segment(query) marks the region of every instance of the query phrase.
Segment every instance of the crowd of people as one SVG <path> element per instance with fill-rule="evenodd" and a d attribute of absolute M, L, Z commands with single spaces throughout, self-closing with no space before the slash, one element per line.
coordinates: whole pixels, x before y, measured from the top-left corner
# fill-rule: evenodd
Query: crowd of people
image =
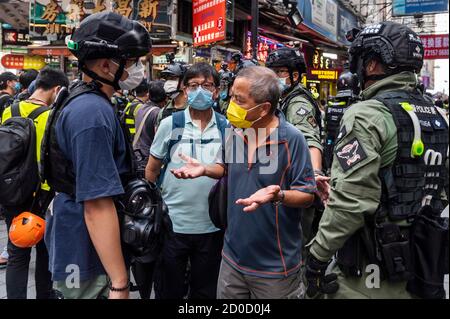
<path fill-rule="evenodd" d="M 187 64 L 171 61 L 158 80 L 146 81 L 141 57 L 151 52 L 151 39 L 143 25 L 113 13 L 96 13 L 85 19 L 72 35 L 68 47 L 78 59 L 81 79 L 70 82 L 62 71 L 47 67 L 39 71 L 24 71 L 19 77 L 7 72 L 0 74 L 0 142 L 10 145 L 0 151 L 0 201 L 10 237 L 0 260 L 6 268 L 7 298 L 26 298 L 31 247 L 36 246 L 36 298 L 128 298 L 130 289 L 138 290 L 142 298 L 170 299 L 347 298 L 444 298 L 443 276 L 448 273 L 448 220 L 440 215 L 448 203 L 448 114 L 442 103 L 434 105 L 418 81 L 424 50 L 419 36 L 406 26 L 388 22 L 350 32 L 349 64 L 338 80 L 337 95 L 322 102 L 300 83 L 308 67 L 299 48 L 282 47 L 270 53 L 264 66 L 235 54 L 236 69 L 230 70 L 225 62 L 219 72 L 208 63 Z M 375 288 L 367 286 L 368 265 L 378 266 L 381 284 Z M 18 149 L 29 127 L 34 127 L 28 149 Z M 36 230 L 35 215 L 45 219 L 45 230 Z M 22 246 L 11 239 L 19 236 L 29 243 Z M 37 240 L 34 232 L 45 237 Z M 24 211 L 30 215 L 18 219 Z M 18 117 L 32 120 L 19 122 Z"/>

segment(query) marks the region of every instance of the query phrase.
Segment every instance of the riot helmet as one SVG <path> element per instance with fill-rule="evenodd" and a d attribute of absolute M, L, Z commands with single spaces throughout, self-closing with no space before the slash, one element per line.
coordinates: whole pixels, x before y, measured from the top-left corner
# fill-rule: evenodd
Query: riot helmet
<path fill-rule="evenodd" d="M 161 73 L 161 77 L 166 80 L 164 86 L 167 96 L 171 98 L 175 98 L 178 94 L 182 92 L 181 88 L 181 84 L 188 67 L 184 62 L 171 62 Z"/>
<path fill-rule="evenodd" d="M 424 48 L 419 36 L 415 32 L 405 25 L 389 21 L 367 26 L 361 32 L 354 29 L 348 32 L 349 38 L 352 42 L 349 52 L 349 58 L 350 72 L 358 74 L 361 84 L 361 88 L 369 80 L 377 81 L 391 75 L 405 71 L 419 73 L 423 65 L 424 52 Z M 365 71 L 368 62 L 373 59 L 378 59 L 385 67 L 385 74 L 366 76 Z"/>
<path fill-rule="evenodd" d="M 286 90 L 290 90 L 299 83 L 302 74 L 306 72 L 306 64 L 303 53 L 297 48 L 283 47 L 273 51 L 269 54 L 266 62 L 266 66 L 271 69 L 281 67 L 285 67 L 288 69 L 290 82 L 291 83 L 290 87 L 287 87 Z M 294 81 L 294 72 L 299 72 L 299 77 L 297 81 Z"/>
<path fill-rule="evenodd" d="M 355 98 L 359 96 L 360 90 L 358 76 L 348 71 L 344 71 L 339 77 L 337 83 L 337 88 L 338 94 L 337 92 L 336 98 Z"/>
<path fill-rule="evenodd" d="M 125 70 L 127 60 L 135 58 L 137 62 L 139 57 L 144 56 L 151 51 L 151 39 L 149 34 L 145 27 L 140 23 L 113 12 L 101 12 L 91 15 L 83 20 L 80 25 L 73 33 L 67 45 L 70 51 L 78 58 L 79 64 L 79 68 L 86 74 L 94 79 L 112 86 L 117 90 L 121 88 L 119 82 Z M 103 58 L 118 60 L 119 67 L 116 73 L 113 81 L 101 77 L 86 67 L 85 61 Z"/>

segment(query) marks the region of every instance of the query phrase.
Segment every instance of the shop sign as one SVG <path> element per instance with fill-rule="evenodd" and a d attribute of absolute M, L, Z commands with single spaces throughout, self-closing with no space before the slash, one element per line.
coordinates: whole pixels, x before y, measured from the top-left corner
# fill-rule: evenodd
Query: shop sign
<path fill-rule="evenodd" d="M 338 76 L 338 71 L 336 70 L 316 70 L 314 69 L 310 71 L 310 74 L 314 77 L 320 80 L 337 80 Z"/>
<path fill-rule="evenodd" d="M 449 59 L 449 44 L 448 42 L 449 38 L 449 34 L 435 34 L 433 35 L 420 35 L 421 40 L 424 47 L 424 59 Z"/>
<path fill-rule="evenodd" d="M 275 40 L 262 36 L 258 36 L 258 47 L 257 60 L 262 62 L 265 63 L 270 52 L 277 49 L 278 48 L 283 46 L 284 45 Z M 246 59 L 252 59 L 252 51 L 251 32 L 248 32 L 246 40 L 246 46 L 244 51 Z"/>
<path fill-rule="evenodd" d="M 63 39 L 66 35 L 71 34 L 74 28 L 78 27 L 82 20 L 91 14 L 103 11 L 111 10 L 111 1 L 103 0 L 93 0 L 89 1 L 79 0 L 64 0 L 60 1 L 52 0 L 35 0 L 30 2 L 30 7 L 29 22 L 31 38 L 46 36 L 49 38 Z"/>
<path fill-rule="evenodd" d="M 33 49 L 32 48 L 31 53 L 35 55 L 48 56 L 63 56 L 68 57 L 72 55 L 70 51 L 68 49 L 64 48 L 43 48 L 39 49 Z"/>
<path fill-rule="evenodd" d="M 29 35 L 27 31 L 2 30 L 2 44 L 5 45 L 28 45 L 31 43 L 30 40 Z"/>
<path fill-rule="evenodd" d="M 226 0 L 193 0 L 193 37 L 194 47 L 225 40 L 226 38 Z"/>
<path fill-rule="evenodd" d="M 38 70 L 42 69 L 45 65 L 44 57 L 38 56 L 32 56 L 13 54 L 5 54 L 1 59 L 1 63 L 4 68 L 11 69 L 33 69 Z"/>
<path fill-rule="evenodd" d="M 169 39 L 171 34 L 171 24 L 168 12 L 169 0 L 138 0 L 136 7 L 133 0 L 114 0 L 113 3 L 113 9 L 115 12 L 127 17 L 138 21 L 143 25 L 144 25 L 151 35 L 152 38 L 165 39 Z"/>
<path fill-rule="evenodd" d="M 437 13 L 448 12 L 448 0 L 392 0 L 392 15 L 395 16 L 413 15 L 424 14 Z"/>

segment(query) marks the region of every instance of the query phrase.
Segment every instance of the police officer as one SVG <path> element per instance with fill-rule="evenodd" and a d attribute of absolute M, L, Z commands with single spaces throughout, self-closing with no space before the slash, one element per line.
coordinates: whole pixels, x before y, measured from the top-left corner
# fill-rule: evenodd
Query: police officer
<path fill-rule="evenodd" d="M 336 298 L 384 298 L 388 299 L 417 297 L 432 298 L 445 298 L 445 292 L 442 286 L 444 273 L 448 271 L 448 237 L 448 221 L 439 217 L 446 203 L 441 199 L 442 190 L 448 193 L 448 120 L 443 116 L 441 111 L 426 100 L 418 89 L 417 77 L 423 65 L 424 48 L 418 35 L 406 26 L 392 22 L 382 22 L 357 32 L 349 51 L 351 72 L 357 73 L 363 89 L 362 100 L 347 110 L 343 117 L 339 137 L 336 141 L 330 184 L 332 188 L 329 203 L 324 212 L 317 235 L 311 243 L 305 274 L 308 284 L 307 294 L 310 298 L 325 292 Z M 337 261 L 332 270 L 332 274 L 324 275 L 330 260 L 337 251 Z M 434 286 L 426 285 L 433 281 Z"/>
<path fill-rule="evenodd" d="M 285 116 L 287 121 L 293 125 L 302 132 L 308 144 L 318 187 L 325 187 L 326 180 L 322 171 L 322 154 L 323 148 L 321 142 L 321 112 L 313 95 L 300 84 L 302 74 L 306 72 L 306 65 L 303 54 L 297 48 L 288 48 L 284 47 L 270 53 L 267 59 L 266 66 L 272 69 L 278 75 L 282 92 L 280 107 Z M 302 219 L 302 227 L 304 238 L 304 245 L 311 237 L 311 230 L 316 210 L 312 207 L 305 210 Z"/>
<path fill-rule="evenodd" d="M 146 80 L 144 80 L 134 89 L 134 93 L 135 97 L 128 103 L 124 111 L 124 120 L 125 126 L 128 130 L 130 134 L 129 133 L 129 138 L 133 141 L 136 131 L 135 124 L 137 115 L 139 110 L 147 103 L 149 96 L 148 88 L 148 84 Z"/>
<path fill-rule="evenodd" d="M 336 138 L 338 134 L 340 122 L 344 113 L 348 108 L 351 105 L 358 100 L 360 91 L 359 82 L 356 74 L 346 71 L 341 74 L 338 79 L 337 86 L 338 93 L 334 99 L 328 102 L 328 103 L 325 115 L 325 135 L 324 158 L 324 166 L 327 171 L 331 169 L 331 165 L 333 156 L 333 150 Z"/>
<path fill-rule="evenodd" d="M 168 103 L 160 112 L 157 119 L 157 123 L 159 124 L 161 120 L 169 116 L 178 111 L 184 110 L 187 106 L 187 100 L 183 92 L 183 79 L 188 67 L 185 63 L 177 62 L 173 62 L 167 66 L 166 69 L 161 72 L 161 77 L 166 80 L 164 85 L 164 89 L 169 99 Z"/>

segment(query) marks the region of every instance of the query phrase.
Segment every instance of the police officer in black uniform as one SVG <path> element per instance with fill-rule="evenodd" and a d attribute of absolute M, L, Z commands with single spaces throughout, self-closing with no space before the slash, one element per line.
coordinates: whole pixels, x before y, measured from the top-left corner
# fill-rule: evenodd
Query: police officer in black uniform
<path fill-rule="evenodd" d="M 334 99 L 328 102 L 325 114 L 325 135 L 324 158 L 324 170 L 329 176 L 329 170 L 331 169 L 333 154 L 333 150 L 336 138 L 338 134 L 340 122 L 346 110 L 359 99 L 360 88 L 358 79 L 356 74 L 346 71 L 341 74 L 338 79 L 337 86 L 338 93 Z"/>

